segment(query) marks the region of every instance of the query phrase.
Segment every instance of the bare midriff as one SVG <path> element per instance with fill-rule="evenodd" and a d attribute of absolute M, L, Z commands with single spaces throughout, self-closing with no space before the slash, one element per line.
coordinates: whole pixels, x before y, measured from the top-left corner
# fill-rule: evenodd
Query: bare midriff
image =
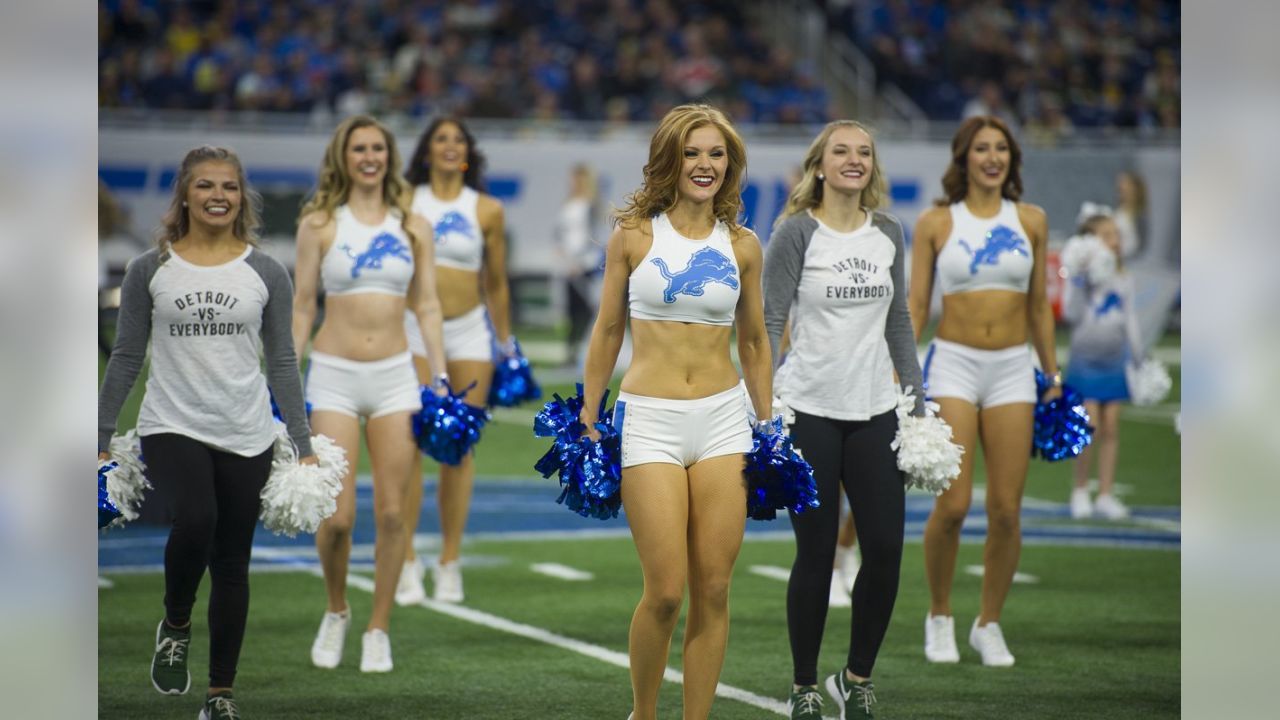
<path fill-rule="evenodd" d="M 376 293 L 326 296 L 323 322 L 313 342 L 315 351 L 357 361 L 376 361 L 407 351 L 408 347 L 404 327 L 404 315 L 406 301 L 404 296 Z"/>
<path fill-rule="evenodd" d="M 730 389 L 740 382 L 738 373 L 731 360 L 729 350 L 732 327 L 682 322 L 632 319 L 630 324 L 633 340 L 633 359 L 621 383 L 621 391 L 643 396 L 685 400 L 705 398 Z"/>
<path fill-rule="evenodd" d="M 444 319 L 448 320 L 462 316 L 481 304 L 481 289 L 480 274 L 475 271 L 437 265 L 435 269 L 437 289 Z"/>
<path fill-rule="evenodd" d="M 1025 344 L 1029 334 L 1027 304 L 1027 294 L 1008 290 L 979 290 L 943 296 L 943 307 L 936 335 L 940 339 L 979 349 L 994 350 Z"/>

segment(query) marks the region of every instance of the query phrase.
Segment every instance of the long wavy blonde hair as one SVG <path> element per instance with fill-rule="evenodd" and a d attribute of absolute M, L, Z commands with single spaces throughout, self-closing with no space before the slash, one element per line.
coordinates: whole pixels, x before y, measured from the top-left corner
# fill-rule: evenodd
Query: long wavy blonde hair
<path fill-rule="evenodd" d="M 789 195 L 784 209 L 775 222 L 775 228 L 792 215 L 819 207 L 824 197 L 824 182 L 816 178 L 820 171 L 824 154 L 831 137 L 836 130 L 843 128 L 853 128 L 865 132 L 871 140 L 872 150 L 872 169 L 868 183 L 861 192 L 859 204 L 870 211 L 886 205 L 888 196 L 888 184 L 876 150 L 874 136 L 870 128 L 854 120 L 837 120 L 827 124 L 811 144 L 804 158 L 801 177 Z"/>
<path fill-rule="evenodd" d="M 162 250 L 186 235 L 190 230 L 189 208 L 184 207 L 196 166 L 206 162 L 224 162 L 235 168 L 242 199 L 239 211 L 232 228 L 233 236 L 256 247 L 261 223 L 262 197 L 249 186 L 242 163 L 235 152 L 227 148 L 206 145 L 194 148 L 185 155 L 173 183 L 171 202 L 163 217 L 155 238 L 158 247 Z"/>
<path fill-rule="evenodd" d="M 728 165 L 722 184 L 713 201 L 713 215 L 735 229 L 742 210 L 741 187 L 746 171 L 746 153 L 744 143 L 726 116 L 713 106 L 702 104 L 688 104 L 673 108 L 661 120 L 651 139 L 648 163 L 643 167 L 643 184 L 627 198 L 625 207 L 613 213 L 619 223 L 627 227 L 637 227 L 641 221 L 651 218 L 674 207 L 677 199 L 677 189 L 683 161 L 683 149 L 692 131 L 705 126 L 715 127 L 724 136 Z"/>
<path fill-rule="evenodd" d="M 402 225 L 408 233 L 407 223 L 411 210 L 413 189 L 403 177 L 400 170 L 402 163 L 394 135 L 383 125 L 370 115 L 356 115 L 345 120 L 336 129 L 326 149 L 320 169 L 316 190 L 303 206 L 298 219 L 318 210 L 331 219 L 336 208 L 348 201 L 352 185 L 345 158 L 350 137 L 356 129 L 372 126 L 381 132 L 387 145 L 388 155 L 387 165 L 383 183 L 383 200 L 387 207 L 400 213 Z"/>

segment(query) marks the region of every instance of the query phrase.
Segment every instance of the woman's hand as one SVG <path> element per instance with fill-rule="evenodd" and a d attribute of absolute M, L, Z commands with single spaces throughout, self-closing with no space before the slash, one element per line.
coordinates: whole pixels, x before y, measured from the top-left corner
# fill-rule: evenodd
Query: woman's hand
<path fill-rule="evenodd" d="M 1052 386 L 1047 389 L 1041 399 L 1042 402 L 1046 403 L 1059 398 L 1062 396 L 1062 386 Z"/>
<path fill-rule="evenodd" d="M 594 414 L 589 412 L 584 408 L 579 415 L 579 420 L 585 427 L 584 433 L 592 442 L 599 442 L 601 438 L 600 432 L 596 429 L 595 424 L 597 420 Z"/>
<path fill-rule="evenodd" d="M 98 461 L 110 461 L 111 458 L 109 453 L 105 451 L 98 453 Z"/>
<path fill-rule="evenodd" d="M 301 465 L 318 465 L 318 457 L 313 454 L 300 458 L 298 462 Z"/>

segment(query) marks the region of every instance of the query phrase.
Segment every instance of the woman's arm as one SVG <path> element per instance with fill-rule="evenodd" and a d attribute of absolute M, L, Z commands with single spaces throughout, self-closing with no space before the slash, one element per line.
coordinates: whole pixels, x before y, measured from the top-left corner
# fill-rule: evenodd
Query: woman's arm
<path fill-rule="evenodd" d="M 128 264 L 122 285 L 120 305 L 117 317 L 115 341 L 100 390 L 98 406 L 98 449 L 100 454 L 107 451 L 111 438 L 115 431 L 120 410 L 133 387 L 144 363 L 147 345 L 150 337 L 153 306 L 149 286 L 158 264 L 157 252 L 153 251 L 136 258 Z"/>
<path fill-rule="evenodd" d="M 292 290 L 287 271 L 276 260 L 255 251 L 261 258 L 255 258 L 254 263 L 268 289 L 268 297 L 263 309 L 261 332 L 267 380 L 286 422 L 288 433 L 301 459 L 314 455 L 310 442 L 310 428 L 305 409 L 304 395 L 291 335 L 292 317 Z"/>
<path fill-rule="evenodd" d="M 948 208 L 932 208 L 923 212 L 916 224 L 912 250 L 912 269 L 908 300 L 908 309 L 915 342 L 918 342 L 930 318 L 936 256 L 936 239 L 950 232 L 950 216 Z"/>
<path fill-rule="evenodd" d="M 739 356 L 746 386 L 758 421 L 770 419 L 772 410 L 772 379 L 773 363 L 770 339 L 765 327 L 762 279 L 763 252 L 758 237 L 750 229 L 740 228 L 733 246 L 740 272 L 741 288 L 735 317 Z"/>
<path fill-rule="evenodd" d="M 407 301 L 410 309 L 416 317 L 423 336 L 424 346 L 428 354 L 427 359 L 433 378 L 447 377 L 447 365 L 444 351 L 443 330 L 443 314 L 436 285 L 433 230 L 425 218 L 415 213 L 410 216 L 406 224 L 414 249 L 415 269 Z"/>
<path fill-rule="evenodd" d="M 893 293 L 885 324 L 884 335 L 900 386 L 913 388 L 916 403 L 912 414 L 924 416 L 924 404 L 923 379 L 915 342 L 916 335 L 908 305 L 905 284 L 905 252 L 902 227 L 895 217 L 882 213 L 876 213 L 887 220 L 883 227 L 894 245 L 895 252 L 891 270 Z"/>
<path fill-rule="evenodd" d="M 627 291 L 631 269 L 628 248 L 628 236 L 632 232 L 618 226 L 611 236 L 607 248 L 602 290 L 598 313 L 588 345 L 584 373 L 584 405 L 580 418 L 588 428 L 588 435 L 598 440 L 598 433 L 590 427 L 597 419 L 597 412 L 601 398 L 612 376 L 625 334 L 627 318 Z"/>
<path fill-rule="evenodd" d="M 486 195 L 482 195 L 477 208 L 477 212 L 484 237 L 484 260 L 482 269 L 486 304 L 500 347 L 507 351 L 506 344 L 511 335 L 509 287 L 507 273 L 504 211 L 500 202 Z"/>
<path fill-rule="evenodd" d="M 300 219 L 296 236 L 296 250 L 292 312 L 291 332 L 296 359 L 299 364 L 305 354 L 317 312 L 317 299 L 322 258 L 328 244 L 332 242 L 337 227 L 331 218 L 320 212 L 312 212 Z"/>
<path fill-rule="evenodd" d="M 1051 377 L 1056 377 L 1059 370 L 1056 358 L 1055 321 L 1046 291 L 1046 264 L 1048 229 L 1046 215 L 1042 209 L 1034 205 L 1019 203 L 1018 208 L 1019 219 L 1030 236 L 1033 252 L 1033 263 L 1027 306 L 1029 333 L 1044 373 Z M 1045 398 L 1053 399 L 1061 390 L 1054 387 Z"/>
<path fill-rule="evenodd" d="M 762 274 L 764 302 L 763 316 L 771 351 L 771 367 L 776 369 L 785 348 L 789 317 L 801 278 L 806 247 L 806 234 L 799 225 L 801 220 L 789 219 L 774 232 L 764 258 Z"/>

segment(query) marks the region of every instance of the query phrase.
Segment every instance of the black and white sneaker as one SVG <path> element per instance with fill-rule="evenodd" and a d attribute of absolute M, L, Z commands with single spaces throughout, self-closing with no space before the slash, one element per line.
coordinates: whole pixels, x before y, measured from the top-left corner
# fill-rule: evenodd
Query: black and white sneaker
<path fill-rule="evenodd" d="M 856 718 L 874 718 L 870 707 L 876 703 L 873 683 L 869 680 L 859 682 L 847 681 L 844 669 L 827 678 L 825 685 L 828 693 L 832 696 L 840 710 L 839 719 L 844 720 L 852 720 Z"/>

